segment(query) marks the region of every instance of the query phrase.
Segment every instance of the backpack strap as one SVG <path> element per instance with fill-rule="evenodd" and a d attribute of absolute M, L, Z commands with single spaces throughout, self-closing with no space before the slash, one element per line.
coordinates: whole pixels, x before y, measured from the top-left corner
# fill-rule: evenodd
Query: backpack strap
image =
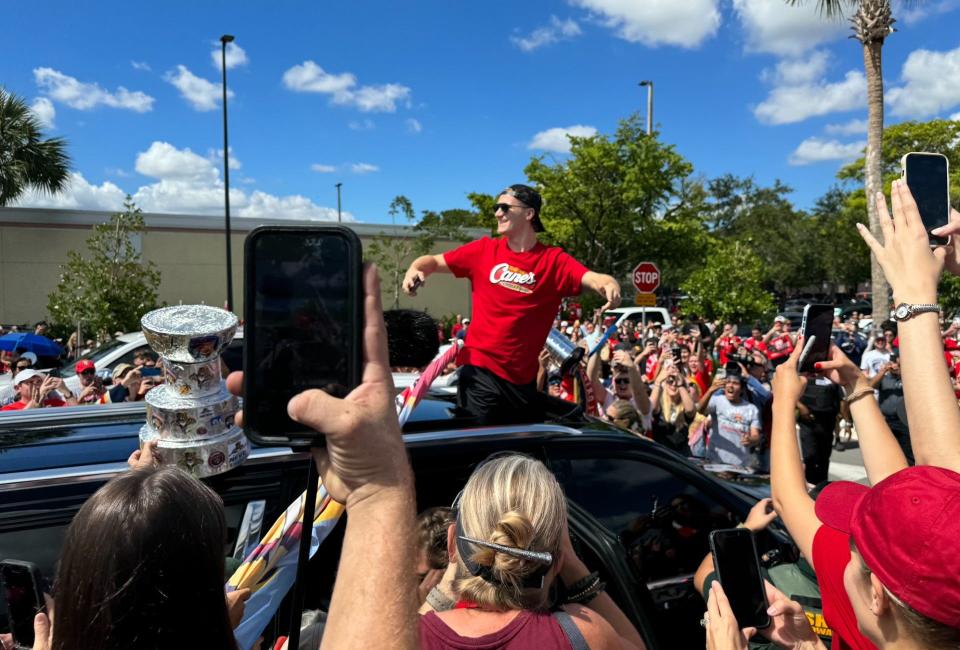
<path fill-rule="evenodd" d="M 569 613 L 561 609 L 553 612 L 553 616 L 559 624 L 565 636 L 570 643 L 573 650 L 589 650 L 589 647 L 581 632 L 577 627 Z"/>

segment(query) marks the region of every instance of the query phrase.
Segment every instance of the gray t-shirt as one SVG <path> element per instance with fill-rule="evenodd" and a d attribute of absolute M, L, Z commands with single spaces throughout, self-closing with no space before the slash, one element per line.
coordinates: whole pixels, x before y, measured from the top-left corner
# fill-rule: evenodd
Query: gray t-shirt
<path fill-rule="evenodd" d="M 712 417 L 711 434 L 707 447 L 707 458 L 713 461 L 747 467 L 751 459 L 751 451 L 741 443 L 741 437 L 749 434 L 752 428 L 760 429 L 759 411 L 756 406 L 743 399 L 737 404 L 732 404 L 723 393 L 718 392 L 712 396 L 708 405 L 708 414 Z"/>
<path fill-rule="evenodd" d="M 864 353 L 861 360 L 861 368 L 869 378 L 874 377 L 879 371 L 882 366 L 889 361 L 890 355 L 890 351 L 881 351 L 877 349 L 873 349 Z"/>

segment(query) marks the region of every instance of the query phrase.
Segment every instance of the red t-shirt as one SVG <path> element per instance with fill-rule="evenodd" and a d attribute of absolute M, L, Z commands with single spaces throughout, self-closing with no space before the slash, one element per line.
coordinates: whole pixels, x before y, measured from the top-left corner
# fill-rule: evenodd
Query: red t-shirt
<path fill-rule="evenodd" d="M 791 336 L 786 333 L 773 337 L 768 344 L 768 359 L 773 360 L 788 356 L 792 353 L 794 346 Z"/>
<path fill-rule="evenodd" d="M 23 410 L 27 404 L 19 400 L 0 408 L 0 411 L 4 411 Z M 66 402 L 57 398 L 49 398 L 43 401 L 42 405 L 46 407 L 58 407 L 65 406 Z"/>
<path fill-rule="evenodd" d="M 744 347 L 752 352 L 752 351 L 756 350 L 761 352 L 765 355 L 769 352 L 766 344 L 761 340 L 756 339 L 752 337 L 745 339 L 743 343 Z"/>
<path fill-rule="evenodd" d="M 458 363 L 481 367 L 512 383 L 525 384 L 535 380 L 538 367 L 538 358 L 563 297 L 580 294 L 582 278 L 588 269 L 562 250 L 537 243 L 529 252 L 511 251 L 505 239 L 485 237 L 443 254 L 446 263 L 455 276 L 470 278 L 472 287 L 472 318 L 465 344 L 458 356 Z"/>
<path fill-rule="evenodd" d="M 813 563 L 820 589 L 824 617 L 833 632 L 831 648 L 835 650 L 876 650 L 876 646 L 860 632 L 852 606 L 844 586 L 843 577 L 845 569 L 850 560 L 849 536 L 823 524 L 815 534 L 813 545 Z"/>
<path fill-rule="evenodd" d="M 721 364 L 726 364 L 730 355 L 734 355 L 741 344 L 741 339 L 734 335 L 719 338 L 717 343 L 719 360 Z"/>

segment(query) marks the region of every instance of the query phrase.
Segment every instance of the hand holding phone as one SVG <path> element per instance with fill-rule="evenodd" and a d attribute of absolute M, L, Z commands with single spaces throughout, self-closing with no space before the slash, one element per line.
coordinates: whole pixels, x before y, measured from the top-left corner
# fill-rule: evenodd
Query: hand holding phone
<path fill-rule="evenodd" d="M 245 253 L 244 429 L 248 437 L 258 444 L 307 446 L 324 443 L 324 436 L 311 428 L 295 421 L 288 415 L 288 404 L 293 397 L 309 389 L 321 389 L 336 397 L 343 397 L 360 383 L 362 356 L 361 334 L 363 329 L 362 248 L 356 234 L 346 227 L 331 225 L 310 227 L 263 227 L 253 230 L 246 238 Z"/>
<path fill-rule="evenodd" d="M 37 613 L 45 611 L 45 603 L 42 586 L 44 583 L 38 567 L 33 563 L 14 560 L 4 560 L 0 565 L 0 581 L 3 587 L 11 631 L 15 648 L 32 648 L 35 642 L 33 622 Z"/>
<path fill-rule="evenodd" d="M 833 320 L 833 305 L 819 304 L 807 304 L 804 309 L 801 331 L 805 347 L 798 362 L 798 373 L 809 373 L 814 372 L 816 363 L 826 361 L 829 357 Z"/>
<path fill-rule="evenodd" d="M 949 237 L 933 235 L 931 231 L 949 223 L 950 211 L 949 181 L 948 174 L 949 161 L 943 154 L 924 152 L 910 152 L 901 157 L 902 176 L 915 200 L 931 246 L 947 245 L 950 241 Z"/>
<path fill-rule="evenodd" d="M 715 530 L 710 533 L 709 542 L 718 578 L 728 599 L 740 628 L 752 627 L 764 628 L 770 625 L 770 618 L 767 612 L 768 604 L 753 533 L 745 528 Z"/>

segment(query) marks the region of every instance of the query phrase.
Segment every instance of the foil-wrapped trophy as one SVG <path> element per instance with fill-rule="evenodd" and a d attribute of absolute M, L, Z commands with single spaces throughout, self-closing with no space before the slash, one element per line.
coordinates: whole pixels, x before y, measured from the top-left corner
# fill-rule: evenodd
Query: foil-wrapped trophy
<path fill-rule="evenodd" d="M 146 422 L 140 433 L 141 445 L 158 439 L 158 451 L 164 464 L 174 464 L 198 477 L 220 474 L 242 464 L 249 454 L 249 444 L 241 428 L 234 423 L 239 405 L 237 398 L 228 392 L 222 379 L 220 355 L 234 337 L 238 324 L 236 315 L 218 308 L 200 305 L 186 305 L 163 308 L 149 312 L 141 320 L 142 330 L 149 345 L 162 359 L 164 383 L 146 393 Z"/>

